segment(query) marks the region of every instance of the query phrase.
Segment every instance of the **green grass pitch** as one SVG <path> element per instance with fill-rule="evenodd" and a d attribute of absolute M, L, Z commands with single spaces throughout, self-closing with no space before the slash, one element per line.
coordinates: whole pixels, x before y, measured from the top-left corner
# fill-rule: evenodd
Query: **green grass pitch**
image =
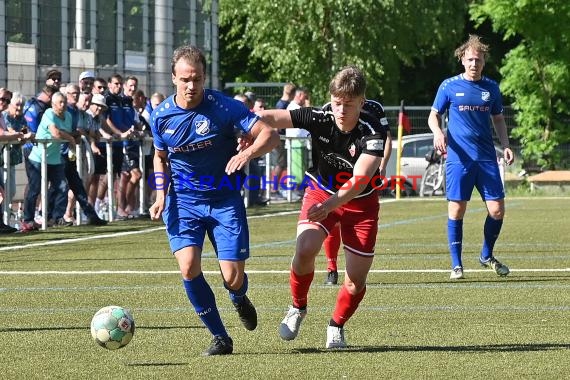
<path fill-rule="evenodd" d="M 246 331 L 241 325 L 223 287 L 211 245 L 204 246 L 203 266 L 217 299 L 224 322 L 234 340 L 234 355 L 221 357 L 200 357 L 211 339 L 187 301 L 174 258 L 170 254 L 162 224 L 143 220 L 119 222 L 96 229 L 84 227 L 61 228 L 28 235 L 9 235 L 0 237 L 0 378 L 5 379 L 75 378 L 80 379 L 421 379 L 564 379 L 570 372 L 570 198 L 507 198 L 507 213 L 495 255 L 513 270 L 507 278 L 501 278 L 477 264 L 486 209 L 476 196 L 470 203 L 465 220 L 464 241 L 465 280 L 450 282 L 446 230 L 446 202 L 442 199 L 411 199 L 382 203 L 380 226 L 373 267 L 368 279 L 368 291 L 359 309 L 346 326 L 347 350 L 325 350 L 326 325 L 330 318 L 338 287 L 323 286 L 326 266 L 323 253 L 317 258 L 317 271 L 309 296 L 309 311 L 297 339 L 287 343 L 278 337 L 278 326 L 290 302 L 288 271 L 293 252 L 298 205 L 276 205 L 250 210 L 251 256 L 246 265 L 250 276 L 250 296 L 259 312 L 259 327 L 253 332 Z M 88 327 L 93 314 L 105 305 L 120 305 L 131 310 L 136 322 L 136 333 L 131 344 L 117 351 L 107 351 L 92 341 Z M 344 261 L 341 253 L 340 270 Z"/>

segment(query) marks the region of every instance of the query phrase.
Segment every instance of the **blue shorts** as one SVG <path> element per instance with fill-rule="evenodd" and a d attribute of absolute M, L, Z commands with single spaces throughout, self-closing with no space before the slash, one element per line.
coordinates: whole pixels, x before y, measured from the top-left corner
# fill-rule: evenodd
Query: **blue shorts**
<path fill-rule="evenodd" d="M 469 201 L 474 188 L 476 188 L 480 194 L 483 201 L 490 200 L 497 200 L 505 198 L 504 188 L 501 180 L 498 163 L 491 161 L 474 161 L 472 162 L 446 162 L 446 187 L 447 199 L 451 201 Z"/>
<path fill-rule="evenodd" d="M 170 193 L 167 197 L 163 219 L 166 225 L 171 251 L 174 253 L 183 248 L 190 246 L 196 246 L 202 249 L 206 233 L 215 249 L 218 260 L 243 261 L 249 257 L 249 233 L 244 203 L 239 193 L 217 201 L 190 199 L 188 197 Z"/>

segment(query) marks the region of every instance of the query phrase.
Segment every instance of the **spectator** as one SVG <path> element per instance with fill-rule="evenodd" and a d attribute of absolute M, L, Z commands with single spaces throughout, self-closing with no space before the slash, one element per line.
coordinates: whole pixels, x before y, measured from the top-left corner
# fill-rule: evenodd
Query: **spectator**
<path fill-rule="evenodd" d="M 92 94 L 100 94 L 104 95 L 107 90 L 107 81 L 100 77 L 96 77 L 98 78 L 95 78 L 92 90 Z"/>
<path fill-rule="evenodd" d="M 308 166 L 309 157 L 308 152 L 308 147 L 310 143 L 308 141 L 309 133 L 305 130 L 297 128 L 291 128 L 286 130 L 286 137 L 291 138 L 290 142 L 291 160 L 291 165 L 288 175 L 292 177 L 295 182 L 299 184 L 304 182 L 305 171 Z M 309 94 L 308 90 L 302 87 L 297 87 L 294 98 L 287 107 L 287 110 L 292 110 L 304 107 L 309 98 Z M 302 196 L 303 188 L 297 186 L 296 191 L 294 194 L 294 199 L 300 199 Z"/>
<path fill-rule="evenodd" d="M 2 112 L 2 118 L 5 127 L 3 131 L 5 135 L 13 135 L 17 133 L 22 133 L 21 139 L 25 140 L 31 138 L 31 133 L 25 133 L 27 125 L 23 113 L 23 108 L 26 101 L 25 97 L 20 92 L 14 92 L 7 110 Z M 10 176 L 11 178 L 9 200 L 13 199 L 16 191 L 16 166 L 23 162 L 22 144 L 12 144 L 10 150 Z M 0 160 L 3 160 L 3 148 L 0 152 Z M 0 173 L 0 177 L 4 177 L 2 173 Z"/>
<path fill-rule="evenodd" d="M 79 79 L 79 84 L 80 92 L 83 93 L 91 93 L 92 91 L 95 79 L 95 74 L 91 71 L 84 71 L 80 74 Z"/>
<path fill-rule="evenodd" d="M 59 88 L 61 84 L 62 78 L 62 74 L 59 70 L 55 69 L 52 69 L 47 72 L 46 77 L 45 85 L 49 86 L 53 86 Z"/>
<path fill-rule="evenodd" d="M 287 168 L 287 155 L 285 135 L 285 130 L 278 130 L 281 137 L 279 145 L 272 152 L 272 160 L 273 166 L 271 174 L 272 178 L 278 183 L 282 183 L 280 181 Z M 277 102 L 275 106 L 276 109 L 286 109 L 295 96 L 296 86 L 292 83 L 284 84 L 282 96 Z M 271 194 L 271 198 L 280 199 L 284 199 L 278 188 L 273 188 Z"/>
<path fill-rule="evenodd" d="M 108 91 L 106 95 L 107 113 L 106 123 L 115 137 L 118 137 L 122 141 L 114 141 L 112 144 L 113 150 L 112 154 L 113 170 L 113 179 L 118 182 L 115 188 L 116 197 L 118 200 L 117 219 L 126 219 L 130 216 L 125 212 L 126 204 L 125 189 L 120 186 L 120 180 L 125 158 L 124 151 L 124 140 L 130 137 L 134 131 L 134 110 L 132 107 L 132 98 L 123 95 L 122 86 L 123 88 L 123 77 L 119 74 L 113 74 L 108 82 Z"/>
<path fill-rule="evenodd" d="M 77 170 L 77 163 L 75 157 L 75 150 L 71 150 L 72 148 L 65 143 L 61 143 L 61 162 L 63 163 L 65 176 L 69 188 L 68 201 L 65 214 L 63 218 L 66 223 L 73 222 L 73 211 L 76 199 L 80 205 L 88 220 L 88 224 L 98 226 L 107 224 L 107 222 L 99 218 L 92 204 L 89 203 L 87 194 L 82 180 Z M 77 142 L 80 141 L 80 129 L 84 129 L 85 118 L 83 110 L 78 108 L 79 92 L 79 86 L 72 84 L 67 84 L 67 111 L 72 117 L 71 129 L 70 134 Z M 85 107 L 89 104 L 89 100 L 83 99 L 83 106 Z M 90 96 L 92 93 L 82 93 L 83 96 Z"/>
<path fill-rule="evenodd" d="M 45 148 L 47 167 L 47 174 L 53 196 L 53 203 L 48 204 L 48 219 L 51 214 L 49 224 L 67 226 L 72 224 L 63 219 L 67 202 L 67 192 L 68 188 L 65 176 L 65 170 L 61 158 L 60 148 L 61 142 L 53 142 L 45 144 L 39 144 L 32 149 L 28 159 L 29 164 L 28 191 L 25 198 L 24 213 L 24 219 L 22 223 L 21 232 L 29 232 L 38 228 L 33 219 L 36 202 L 41 190 L 41 171 L 42 153 Z M 62 93 L 56 92 L 52 98 L 51 107 L 43 115 L 36 134 L 36 139 L 60 139 L 67 140 L 71 149 L 75 149 L 75 141 L 71 133 L 72 117 L 66 110 L 66 98 Z"/>
<path fill-rule="evenodd" d="M 94 94 L 87 112 L 89 116 L 89 131 L 91 138 L 91 147 L 95 164 L 94 171 L 87 186 L 89 202 L 93 205 L 100 218 L 108 218 L 108 215 L 104 215 L 108 211 L 108 204 L 105 202 L 106 190 L 107 157 L 106 144 L 98 142 L 101 137 L 110 141 L 113 137 L 112 132 L 105 122 L 105 112 L 107 108 L 105 97 L 100 94 Z"/>

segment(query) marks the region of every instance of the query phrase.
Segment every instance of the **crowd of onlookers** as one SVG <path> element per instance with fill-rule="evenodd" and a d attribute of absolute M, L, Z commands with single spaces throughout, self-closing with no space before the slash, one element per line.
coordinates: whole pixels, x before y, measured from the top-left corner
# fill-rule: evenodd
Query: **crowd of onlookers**
<path fill-rule="evenodd" d="M 0 233 L 27 232 L 38 229 L 43 221 L 49 226 L 71 226 L 79 216 L 90 225 L 106 225 L 109 212 L 113 212 L 114 219 L 130 219 L 139 215 L 139 204 L 148 205 L 151 200 L 151 193 L 145 194 L 143 200 L 138 199 L 140 180 L 152 170 L 152 143 L 144 137 L 150 137 L 150 115 L 153 109 L 166 98 L 162 93 L 155 93 L 148 97 L 138 86 L 138 79 L 134 76 L 123 77 L 117 73 L 106 79 L 98 77 L 91 71 L 83 71 L 75 83 L 62 84 L 62 72 L 51 69 L 46 76 L 45 84 L 38 94 L 28 99 L 19 92 L 0 87 L 0 128 L 1 158 L 8 149 L 9 161 L 8 169 L 2 159 L 0 163 L 0 202 L 10 221 L 0 220 Z M 113 197 L 117 207 L 109 211 L 106 141 L 112 141 L 112 167 L 115 191 Z M 11 202 L 16 192 L 16 167 L 20 164 L 24 164 L 27 179 L 22 202 L 14 209 L 15 202 Z M 45 156 L 49 187 L 47 199 L 47 215 L 43 215 L 39 197 L 41 190 L 41 165 Z M 147 173 L 142 173 L 139 166 L 139 148 L 143 143 Z M 81 146 L 82 160 L 76 160 L 76 146 Z M 9 170 L 10 184 L 4 184 L 4 170 Z M 81 215 L 77 215 L 75 208 L 76 200 L 81 207 Z M 77 168 L 77 162 L 84 162 L 86 167 Z"/>
<path fill-rule="evenodd" d="M 134 76 L 123 77 L 117 73 L 106 79 L 98 77 L 91 71 L 82 72 L 75 83 L 62 84 L 62 73 L 54 69 L 47 73 L 44 86 L 38 94 L 28 99 L 19 92 L 0 88 L 0 183 L 0 205 L 7 221 L 0 219 L 0 234 L 38 230 L 44 221 L 48 226 L 71 226 L 80 218 L 85 223 L 96 226 L 107 224 L 111 212 L 113 220 L 126 220 L 140 216 L 140 209 L 147 210 L 152 201 L 152 190 L 148 188 L 141 201 L 139 188 L 141 179 L 147 180 L 152 171 L 153 149 L 150 128 L 151 111 L 165 99 L 165 95 L 157 92 L 147 96 L 138 86 L 138 79 Z M 288 82 L 284 87 L 282 96 L 274 108 L 290 109 L 309 105 L 309 92 Z M 287 172 L 287 148 L 284 138 L 273 152 L 271 158 L 271 177 L 281 179 Z M 300 172 L 290 174 L 302 176 L 308 161 L 305 146 L 294 146 L 291 168 Z M 44 150 L 46 159 L 48 180 L 47 215 L 42 215 L 41 194 L 41 167 Z M 250 92 L 234 96 L 255 112 L 266 109 L 265 100 Z M 16 165 L 24 164 L 27 179 L 22 201 L 14 202 L 16 191 Z M 110 209 L 108 196 L 107 141 L 112 141 L 112 173 L 114 193 L 112 203 L 117 206 Z M 248 186 L 259 190 L 250 191 L 249 205 L 265 206 L 269 201 L 259 183 Z M 260 159 L 250 161 L 249 172 L 261 179 Z M 4 184 L 4 150 L 9 150 L 9 184 Z M 276 200 L 285 199 L 285 193 L 274 187 L 269 198 Z M 141 143 L 143 147 L 145 173 L 141 172 L 139 161 Z M 302 131 L 287 131 L 287 137 L 303 137 Z M 81 214 L 77 216 L 76 201 L 80 206 Z M 77 160 L 76 151 L 81 152 L 81 160 Z M 83 162 L 83 167 L 77 167 L 77 162 Z M 294 200 L 300 196 L 294 193 Z"/>

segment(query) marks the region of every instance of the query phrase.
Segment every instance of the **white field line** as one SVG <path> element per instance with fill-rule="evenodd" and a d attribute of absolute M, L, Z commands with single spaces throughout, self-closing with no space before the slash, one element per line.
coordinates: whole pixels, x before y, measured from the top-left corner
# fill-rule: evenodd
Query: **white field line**
<path fill-rule="evenodd" d="M 151 275 L 174 274 L 179 274 L 179 271 L 174 270 L 162 271 L 148 271 L 126 270 L 103 270 L 99 271 L 0 271 L 0 275 L 91 275 L 110 274 L 123 275 L 127 274 L 134 275 Z M 373 269 L 368 273 L 448 273 L 450 269 L 405 269 L 391 270 Z M 570 268 L 529 268 L 527 269 L 509 269 L 513 272 L 570 272 Z M 245 270 L 249 274 L 290 274 L 289 270 Z M 463 271 L 469 273 L 482 272 L 489 272 L 489 269 L 467 269 Z M 219 271 L 202 271 L 206 274 L 219 274 Z M 327 273 L 327 270 L 316 270 L 315 273 Z M 339 270 L 340 274 L 345 271 Z"/>
<path fill-rule="evenodd" d="M 10 251 L 36 247 L 55 245 L 62 244 L 67 244 L 84 241 L 102 239 L 147 233 L 166 229 L 165 226 L 161 226 L 142 230 L 113 233 L 109 234 L 97 235 L 87 237 L 53 240 L 45 242 L 32 243 L 19 245 L 0 247 L 0 252 L 5 251 Z M 294 211 L 289 211 L 270 214 L 266 214 L 254 216 L 249 216 L 248 219 L 255 219 L 268 218 L 276 216 L 284 216 L 298 214 L 299 210 Z M 402 224 L 408 224 L 418 220 L 438 218 L 442 215 L 437 216 L 434 216 L 394 222 L 394 223 L 383 224 L 379 227 L 391 227 Z M 397 202 L 396 199 L 381 200 L 381 203 L 390 203 Z M 410 198 L 405 201 L 418 201 L 425 200 L 426 198 Z M 544 198 L 547 199 L 553 199 L 568 200 L 570 198 L 560 197 L 555 197 L 553 198 Z M 534 199 L 532 198 L 519 197 L 521 198 L 511 198 L 514 199 Z M 441 200 L 438 197 L 437 200 Z"/>
<path fill-rule="evenodd" d="M 0 251 L 9 251 L 36 247 L 45 246 L 65 244 L 74 243 L 83 241 L 103 239 L 117 237 L 140 234 L 157 231 L 166 229 L 162 226 L 160 227 L 155 227 L 143 230 L 121 232 L 106 234 L 77 238 L 62 239 L 36 243 L 32 243 L 12 246 L 0 247 Z"/>
<path fill-rule="evenodd" d="M 32 243 L 19 245 L 0 247 L 0 252 L 5 251 L 21 250 L 22 249 L 54 245 L 75 243 L 83 241 L 103 239 L 126 236 L 130 235 L 143 234 L 156 231 L 165 230 L 165 226 L 160 226 L 142 230 L 121 232 L 106 234 L 77 238 L 61 239 L 44 242 Z M 296 214 L 300 211 L 289 211 L 287 212 L 283 212 L 271 214 L 253 216 L 247 218 L 249 219 L 256 219 L 277 216 L 283 216 Z"/>

